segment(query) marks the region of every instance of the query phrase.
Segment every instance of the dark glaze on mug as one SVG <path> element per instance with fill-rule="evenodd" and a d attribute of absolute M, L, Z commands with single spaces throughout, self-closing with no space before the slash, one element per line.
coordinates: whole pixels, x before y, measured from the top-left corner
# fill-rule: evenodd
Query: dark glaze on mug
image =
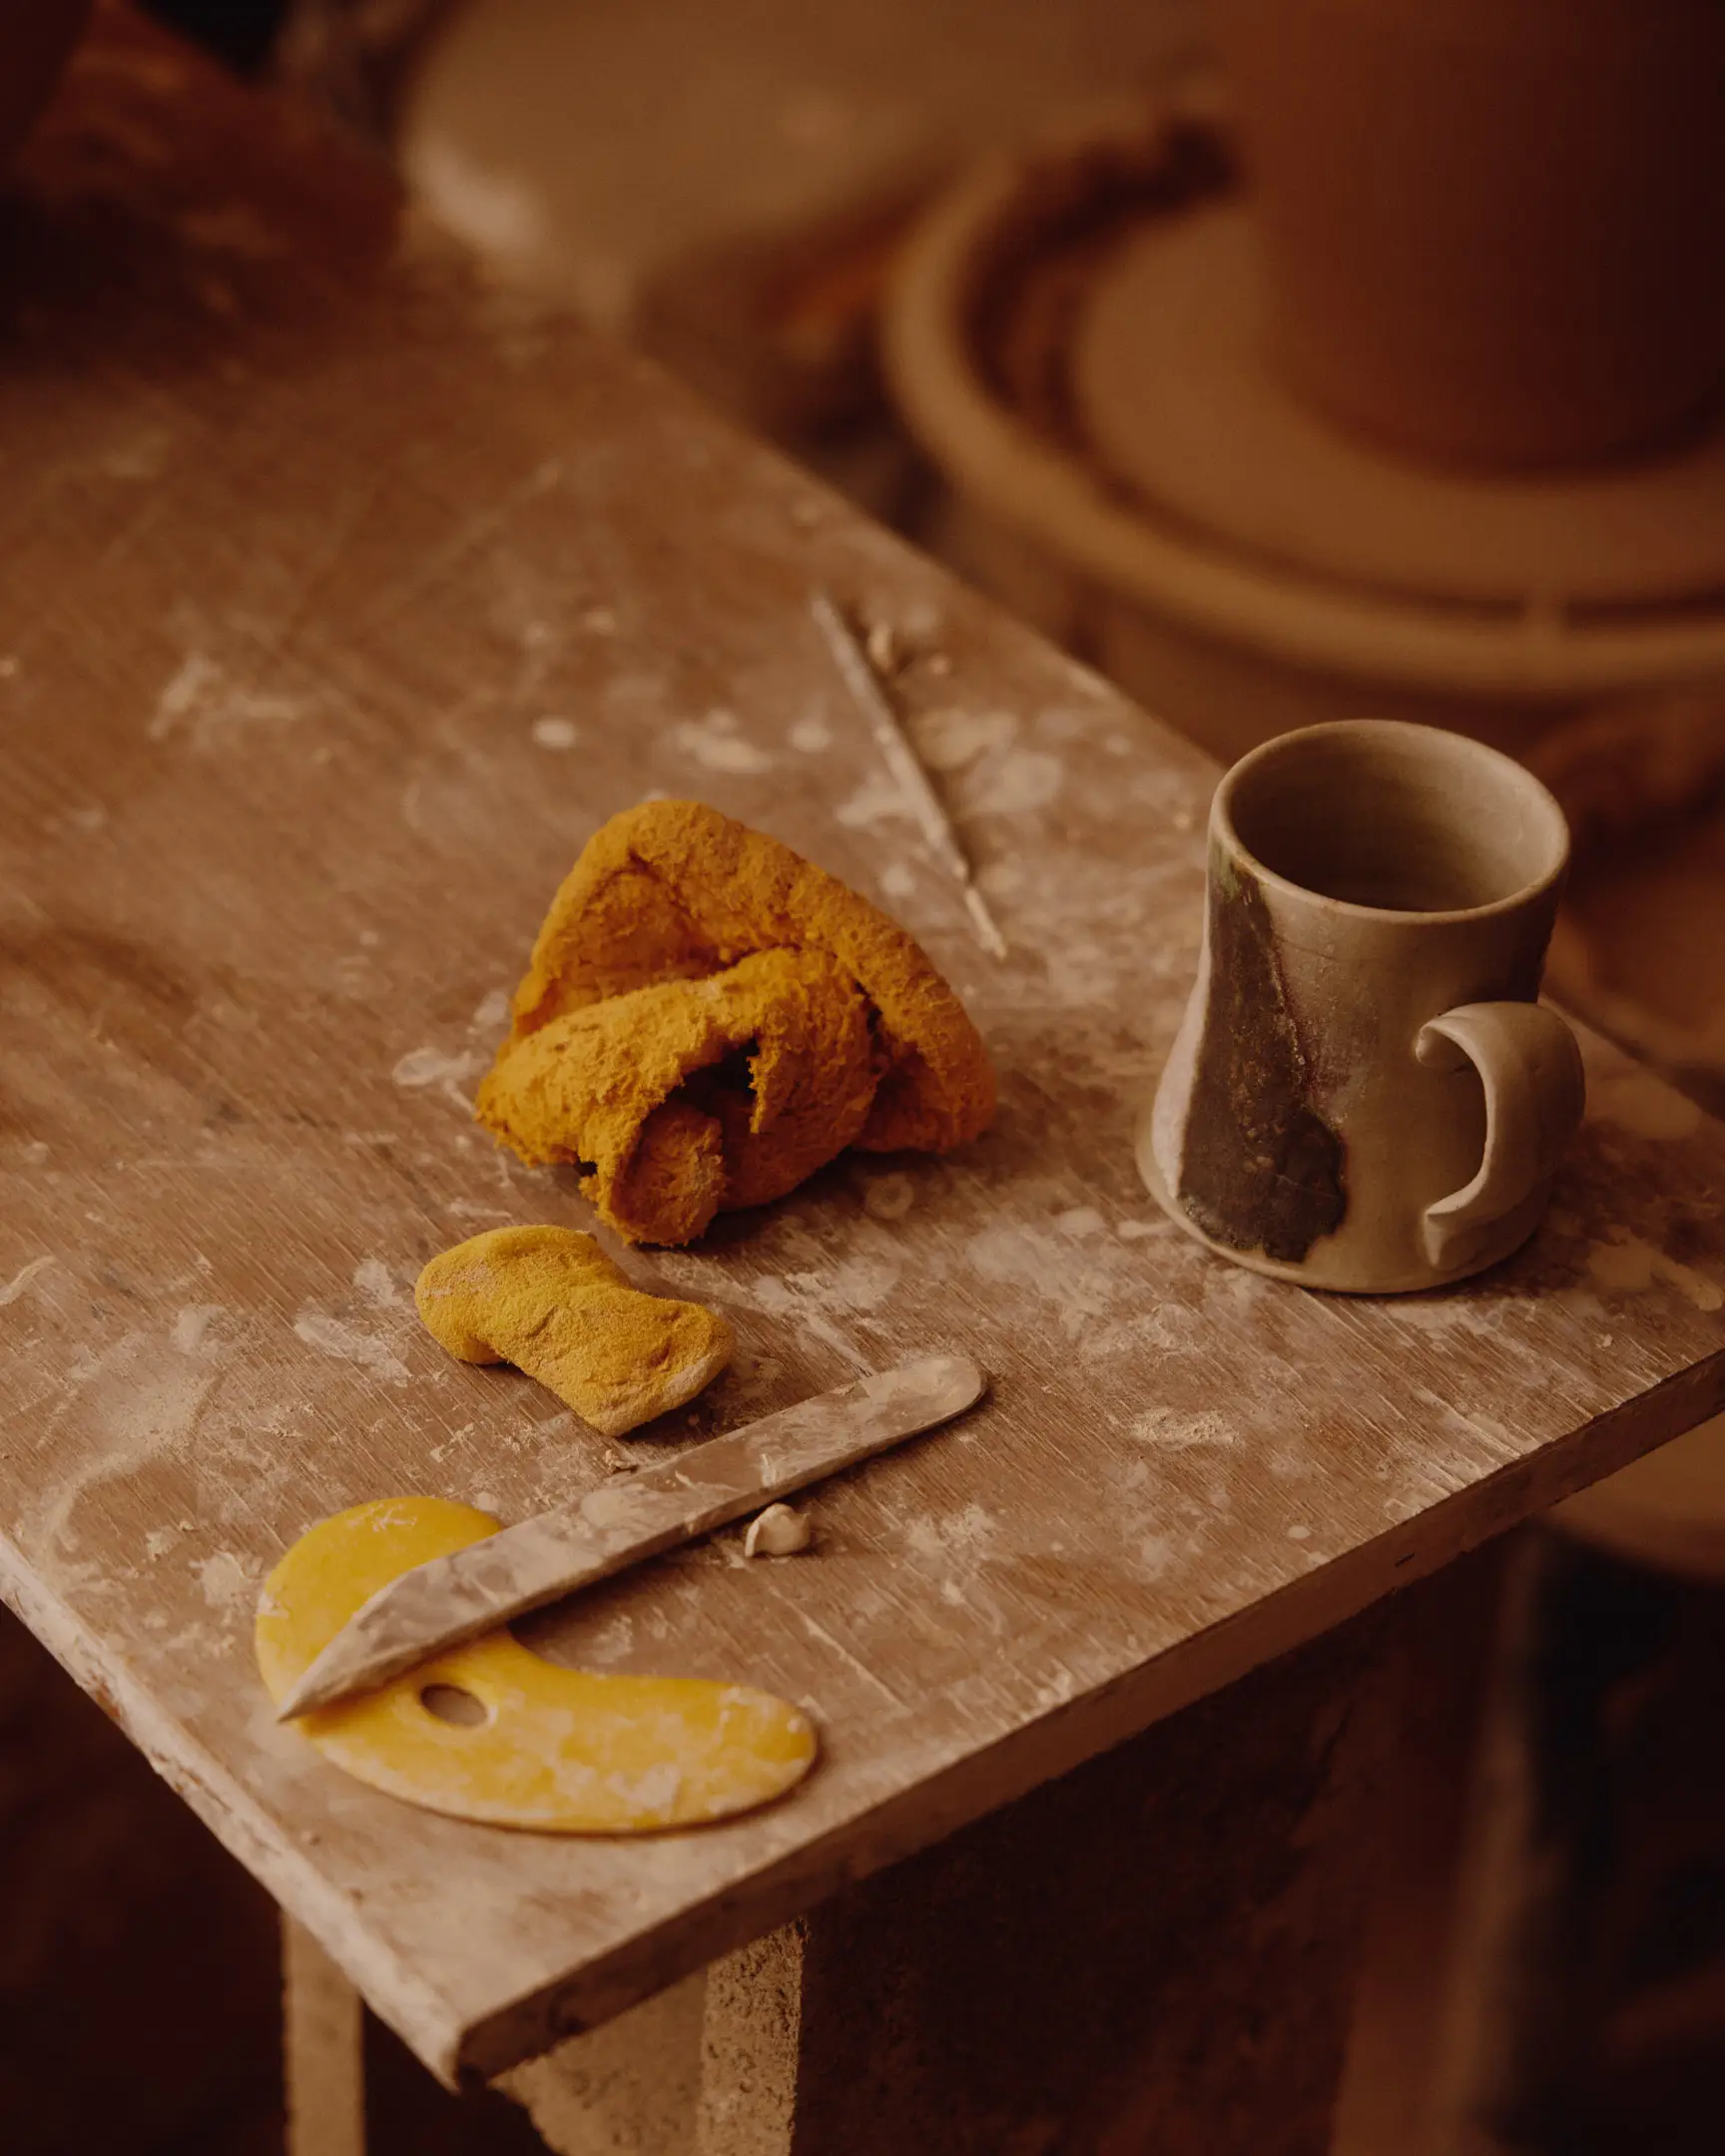
<path fill-rule="evenodd" d="M 1287 992 L 1269 910 L 1251 871 L 1217 852 L 1212 857 L 1209 910 L 1213 986 L 1196 1063 L 1178 1198 L 1203 1233 L 1235 1250 L 1259 1250 L 1281 1263 L 1300 1264 L 1317 1238 L 1335 1232 L 1347 1214 L 1346 1150 L 1342 1139 L 1311 1103 L 1314 1068 Z"/>

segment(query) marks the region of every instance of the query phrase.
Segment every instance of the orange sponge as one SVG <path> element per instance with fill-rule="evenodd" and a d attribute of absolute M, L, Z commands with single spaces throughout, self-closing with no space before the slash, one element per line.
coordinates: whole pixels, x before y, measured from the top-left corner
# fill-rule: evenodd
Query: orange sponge
<path fill-rule="evenodd" d="M 555 897 L 514 1000 L 514 1026 L 477 1098 L 479 1120 L 527 1161 L 575 1163 L 601 1216 L 631 1241 L 682 1244 L 701 1234 L 719 1210 L 760 1204 L 785 1193 L 846 1147 L 945 1151 L 979 1134 L 994 1112 L 994 1079 L 977 1030 L 916 942 L 877 908 L 784 845 L 697 803 L 656 802 L 618 815 L 596 832 Z"/>

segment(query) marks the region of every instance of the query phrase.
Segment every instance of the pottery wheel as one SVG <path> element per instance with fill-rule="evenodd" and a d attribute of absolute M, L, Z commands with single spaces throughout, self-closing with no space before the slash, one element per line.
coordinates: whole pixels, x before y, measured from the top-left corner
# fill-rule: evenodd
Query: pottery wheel
<path fill-rule="evenodd" d="M 1377 591 L 1541 612 L 1576 606 L 1659 606 L 1717 594 L 1725 583 L 1725 429 L 1659 457 L 1563 475 L 1473 474 L 1408 462 L 1344 434 L 1283 386 L 1266 357 L 1262 280 L 1249 211 L 1231 203 L 1148 224 L 1099 275 L 1077 325 L 1070 380 L 1093 455 L 1143 500 L 1202 534 L 1275 563 Z"/>

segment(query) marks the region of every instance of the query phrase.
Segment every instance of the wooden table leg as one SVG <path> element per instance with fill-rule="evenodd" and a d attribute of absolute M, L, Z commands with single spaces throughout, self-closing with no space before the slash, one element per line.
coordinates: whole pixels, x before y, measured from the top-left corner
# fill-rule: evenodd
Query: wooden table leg
<path fill-rule="evenodd" d="M 1459 1888 L 1474 1820 L 1482 1721 L 1498 1648 L 1505 1577 L 1516 1551 L 1512 1537 L 1471 1553 L 1399 1596 L 1396 1618 L 1405 1697 L 1394 1754 L 1381 1787 L 1377 1885 L 1362 1954 L 1359 1990 L 1331 2156 L 1462 2156 L 1458 2147 L 1437 2128 L 1437 2100 L 1444 2030 L 1476 1971 L 1458 1952 Z"/>
<path fill-rule="evenodd" d="M 699 2100 L 657 2121 L 654 2138 L 617 2138 L 601 2092 L 618 2069 L 592 2049 L 615 2025 L 540 2061 L 533 2115 L 564 2156 L 1319 2156 L 1328 2148 L 1371 1869 L 1373 1798 L 1389 1735 L 1383 1613 L 1376 1613 L 1265 1669 L 714 1965 L 667 2022 L 641 2025 L 680 2087 L 689 2086 L 693 2002 L 701 1996 Z"/>
<path fill-rule="evenodd" d="M 284 2076 L 287 2118 L 286 2156 L 364 2156 L 366 2138 L 362 2057 L 363 2005 L 357 1990 L 308 1933 L 285 1915 L 283 1921 L 284 2025 Z"/>
<path fill-rule="evenodd" d="M 543 2140 L 560 2156 L 695 2156 L 705 1975 L 699 1972 L 607 2023 L 504 2075 L 498 2085 L 527 2110 Z"/>
<path fill-rule="evenodd" d="M 1460 1956 L 1444 2035 L 1433 2146 L 1438 2156 L 1508 2156 L 1519 2150 L 1717 2146 L 1721 1920 L 1709 1888 L 1720 1871 L 1719 1773 L 1725 1609 L 1716 1586 L 1617 1558 L 1554 1529 L 1519 1536 L 1485 1715 L 1470 1834 L 1456 1898 Z"/>
<path fill-rule="evenodd" d="M 845 1895 L 711 1973 L 698 2156 L 876 2156 L 889 2148 L 945 2156 L 1319 2156 L 1328 2146 L 1369 1869 L 1359 1860 L 1382 1731 L 1376 1710 L 1377 1626 L 1357 1625 L 1264 1671 Z"/>

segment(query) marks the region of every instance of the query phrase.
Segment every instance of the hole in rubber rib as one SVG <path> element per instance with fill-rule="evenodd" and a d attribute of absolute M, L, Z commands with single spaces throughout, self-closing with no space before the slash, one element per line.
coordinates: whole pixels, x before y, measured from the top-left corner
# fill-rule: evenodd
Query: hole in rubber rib
<path fill-rule="evenodd" d="M 482 1726 L 491 1719 L 491 1711 L 476 1695 L 461 1687 L 440 1683 L 431 1683 L 419 1692 L 420 1704 L 433 1716 L 448 1724 L 469 1728 Z"/>

